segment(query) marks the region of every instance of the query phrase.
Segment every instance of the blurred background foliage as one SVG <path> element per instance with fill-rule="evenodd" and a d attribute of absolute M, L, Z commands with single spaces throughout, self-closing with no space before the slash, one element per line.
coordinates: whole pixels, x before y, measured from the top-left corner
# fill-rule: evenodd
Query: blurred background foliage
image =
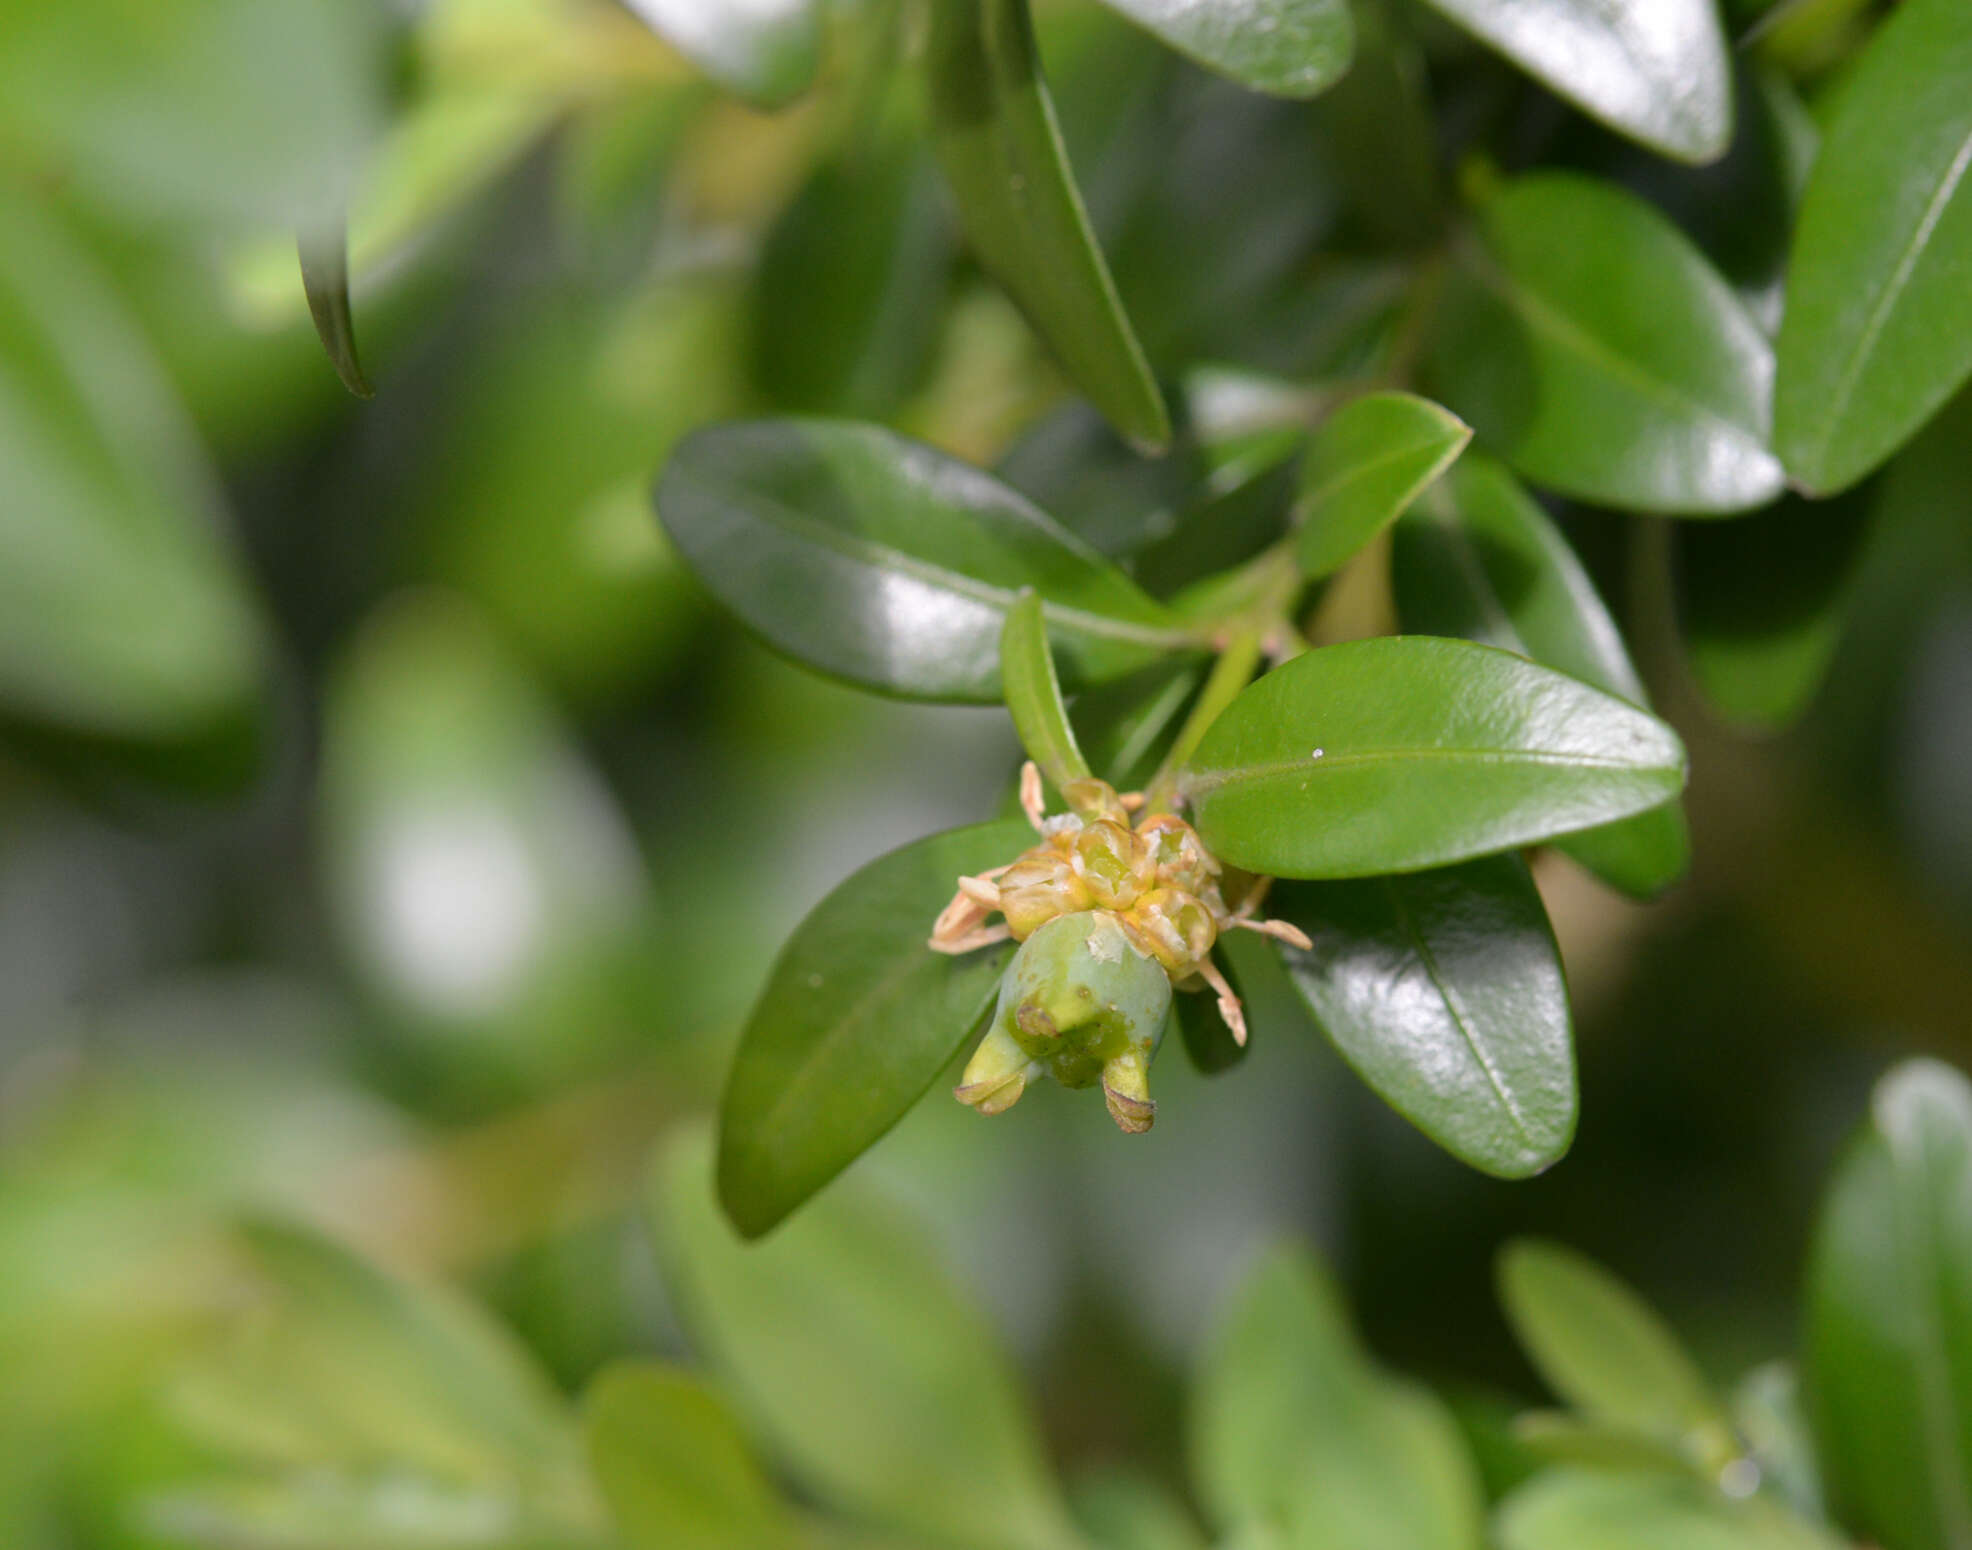
<path fill-rule="evenodd" d="M 1094 434 L 1011 305 L 964 261 L 923 147 L 920 103 L 887 68 L 886 0 L 841 4 L 819 91 L 777 116 L 740 106 L 609 0 L 5 0 L 0 5 L 0 1542 L 16 1548 L 350 1544 L 395 1521 L 405 1543 L 587 1543 L 601 1520 L 577 1464 L 572 1395 L 610 1358 L 686 1350 L 637 1205 L 651 1147 L 710 1112 L 738 1022 L 778 942 L 827 887 L 886 847 L 992 811 L 1018 753 L 1004 713 L 885 704 L 778 661 L 705 604 L 648 513 L 649 475 L 686 429 L 744 411 L 871 415 L 1053 493 L 1094 538 L 1114 509 L 1076 504 L 1050 451 Z M 1830 664 L 1806 716 L 1782 737 L 1736 730 L 1695 693 L 1671 598 L 1702 611 L 1704 562 L 1666 522 L 1575 508 L 1560 516 L 1630 628 L 1658 702 L 1692 747 L 1693 876 L 1656 905 L 1627 903 L 1552 855 L 1537 867 L 1572 975 L 1585 1112 L 1573 1155 L 1539 1181 L 1506 1185 L 1463 1169 L 1381 1107 L 1316 1039 L 1266 1041 L 1218 1081 L 1166 1056 L 1157 1131 L 1126 1141 L 1084 1107 L 1046 1093 L 993 1124 L 932 1100 L 860 1168 L 924 1208 L 947 1264 L 1019 1358 L 1051 1453 L 1094 1513 L 1118 1463 L 1176 1475 L 1186 1372 L 1237 1271 L 1282 1232 L 1320 1248 L 1379 1355 L 1485 1415 L 1536 1394 L 1489 1289 L 1498 1241 L 1534 1230 L 1590 1251 L 1650 1293 L 1720 1374 L 1789 1350 L 1817 1192 L 1876 1075 L 1902 1052 L 1972 1057 L 1972 401 L 1962 399 L 1864 496 L 1876 513 L 1839 622 L 1818 608 L 1742 647 Z M 1096 5 L 1060 0 L 1037 13 L 1066 139 L 1122 293 L 1161 374 L 1220 360 L 1318 383 L 1402 337 L 1390 257 L 1433 237 L 1433 181 L 1481 134 L 1508 159 L 1588 166 L 1653 198 L 1756 298 L 1774 284 L 1779 214 L 1752 194 L 1782 135 L 1753 105 L 1815 91 L 1869 17 L 1862 3 L 1798 5 L 1743 55 L 1741 144 L 1698 171 L 1644 157 L 1407 6 L 1444 140 L 1413 142 L 1345 88 L 1309 105 L 1264 100 L 1203 75 Z M 345 208 L 371 403 L 339 388 L 309 328 L 290 232 Z M 1736 524 L 1739 575 L 1801 539 Z M 422 1301 L 325 1246 L 317 1231 L 381 1268 L 452 1288 Z"/>

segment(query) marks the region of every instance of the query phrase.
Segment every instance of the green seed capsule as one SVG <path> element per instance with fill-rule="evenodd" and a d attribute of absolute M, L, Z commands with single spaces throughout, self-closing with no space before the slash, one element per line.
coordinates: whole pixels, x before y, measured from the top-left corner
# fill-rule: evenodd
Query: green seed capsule
<path fill-rule="evenodd" d="M 969 1063 L 955 1096 L 986 1114 L 1000 1113 L 1018 1099 L 1029 1081 L 1045 1072 L 1072 1089 L 1101 1083 L 1109 1111 L 1120 1127 L 1133 1133 L 1149 1129 L 1155 1112 L 1147 1088 L 1147 1071 L 1163 1035 L 1172 996 L 1170 977 L 1158 961 L 1141 950 L 1113 914 L 1086 910 L 1047 921 L 1022 945 L 1003 976 L 997 1007 L 987 1035 Z"/>

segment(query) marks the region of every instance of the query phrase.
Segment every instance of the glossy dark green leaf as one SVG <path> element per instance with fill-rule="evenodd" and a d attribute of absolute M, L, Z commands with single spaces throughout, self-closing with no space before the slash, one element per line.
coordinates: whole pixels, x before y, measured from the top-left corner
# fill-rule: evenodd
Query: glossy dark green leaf
<path fill-rule="evenodd" d="M 1161 447 L 1170 437 L 1169 414 L 1095 240 L 1068 162 L 1041 69 L 1026 0 L 942 0 L 931 8 L 927 57 L 934 143 L 956 197 L 962 225 L 981 262 L 1009 292 L 1079 386 L 1125 436 L 1149 448 Z"/>
<path fill-rule="evenodd" d="M 1794 241 L 1778 350 L 1774 440 L 1792 478 L 1811 492 L 1830 493 L 1854 484 L 1914 434 L 1972 372 L 1972 121 L 1972 10 L 1957 0 L 1905 0 L 1873 39 L 1843 86 L 1804 197 Z"/>
<path fill-rule="evenodd" d="M 1499 1550 L 1720 1550 L 1837 1550 L 1836 1540 L 1763 1498 L 1734 1502 L 1697 1480 L 1662 1474 L 1554 1471 L 1542 1475 L 1507 1499 L 1496 1521 Z"/>
<path fill-rule="evenodd" d="M 1402 626 L 1407 632 L 1460 637 L 1510 650 L 1644 707 L 1648 701 L 1614 621 L 1566 539 L 1507 469 L 1476 453 L 1463 459 L 1405 515 L 1393 532 L 1392 580 Z M 1680 804 L 1672 803 L 1620 822 L 1564 838 L 1556 845 L 1613 885 L 1638 896 L 1652 896 L 1683 875 L 1689 863 L 1689 836 Z"/>
<path fill-rule="evenodd" d="M 1498 1262 L 1499 1291 L 1504 1310 L 1530 1360 L 1552 1390 L 1592 1420 L 1612 1423 L 1701 1459 L 1729 1459 L 1736 1451 L 1729 1420 L 1684 1349 L 1658 1315 L 1624 1284 L 1587 1258 L 1558 1244 L 1524 1238 L 1507 1245 Z"/>
<path fill-rule="evenodd" d="M 1475 1471 L 1456 1424 L 1433 1395 L 1380 1373 L 1363 1353 L 1329 1277 L 1302 1251 L 1284 1247 L 1272 1252 L 1249 1274 L 1209 1341 L 1193 1397 L 1190 1451 L 1195 1486 L 1210 1520 L 1229 1536 L 1247 1526 L 1277 1531 L 1280 1544 L 1303 1550 L 1479 1550 L 1483 1511 Z"/>
<path fill-rule="evenodd" d="M 822 901 L 783 947 L 742 1035 L 724 1092 L 719 1133 L 719 1193 L 730 1219 L 749 1238 L 766 1233 L 888 1131 L 921 1096 L 989 1011 L 1009 950 L 999 947 L 952 958 L 926 946 L 934 920 L 955 893 L 957 879 L 1010 861 L 1033 842 L 1026 822 L 1009 819 L 950 832 L 904 846 L 861 869 Z"/>
<path fill-rule="evenodd" d="M 813 0 L 625 0 L 630 9 L 715 81 L 761 107 L 781 107 L 804 93 L 814 81 L 820 59 L 822 38 L 821 5 Z"/>
<path fill-rule="evenodd" d="M 1074 1550 L 1078 1545 L 1013 1370 L 990 1328 L 958 1295 L 922 1231 L 865 1193 L 848 1188 L 818 1202 L 765 1244 L 747 1245 L 736 1239 L 715 1205 L 706 1138 L 688 1131 L 666 1147 L 650 1198 L 663 1266 L 687 1331 L 700 1354 L 727 1379 L 772 1453 L 808 1491 L 843 1510 L 932 1543 L 990 1550 Z"/>
<path fill-rule="evenodd" d="M 1800 717 L 1824 680 L 1845 624 L 1850 590 L 1870 530 L 1873 493 L 1860 489 L 1824 502 L 1788 496 L 1770 510 L 1727 524 L 1681 524 L 1674 536 L 1678 617 L 1686 659 L 1705 698 L 1730 722 L 1762 730 L 1778 730 Z"/>
<path fill-rule="evenodd" d="M 1073 780 L 1089 778 L 1091 771 L 1075 739 L 1052 662 L 1041 601 L 1032 591 L 1024 593 L 1008 612 L 1001 639 L 1002 678 L 1007 705 L 1024 748 L 1046 778 L 1059 790 Z"/>
<path fill-rule="evenodd" d="M 1433 637 L 1394 637 L 1332 645 L 1300 656 L 1248 686 L 1208 731 L 1183 779 L 1201 836 L 1219 858 L 1257 873 L 1286 877 L 1354 877 L 1421 869 L 1553 838 L 1659 806 L 1682 789 L 1686 757 L 1672 729 L 1636 707 L 1504 651 Z"/>
<path fill-rule="evenodd" d="M 5 519 L 0 521 L 0 713 L 86 738 L 153 747 L 201 739 L 256 714 L 265 662 L 263 626 L 245 576 L 224 535 L 220 491 L 182 405 L 116 290 L 50 210 L 7 185 L 0 186 L 0 469 L 5 469 Z"/>
<path fill-rule="evenodd" d="M 1724 153 L 1732 135 L 1733 111 L 1729 57 L 1713 0 L 1434 0 L 1429 4 L 1496 49 L 1555 91 L 1606 125 L 1674 159 L 1704 163 Z"/>
<path fill-rule="evenodd" d="M 324 228 L 304 229 L 298 241 L 300 269 L 309 310 L 324 349 L 345 387 L 358 398 L 371 398 L 375 392 L 364 373 L 358 357 L 349 290 L 346 228 L 339 221 Z"/>
<path fill-rule="evenodd" d="M 751 352 L 755 376 L 777 405 L 791 410 L 881 417 L 891 414 L 918 385 L 933 362 L 954 255 L 936 172 L 921 145 L 898 138 L 871 144 L 820 168 L 780 216 L 763 247 L 757 278 Z"/>
<path fill-rule="evenodd" d="M 1652 206 L 1613 185 L 1567 173 L 1542 173 L 1514 181 L 1480 208 L 1477 234 L 1461 243 L 1430 347 L 1429 376 L 1437 395 L 1473 426 L 1479 438 L 1536 483 L 1605 504 L 1667 514 L 1720 515 L 1757 507 L 1780 493 L 1783 471 L 1766 445 L 1773 366 L 1771 346 L 1737 296 L 1692 243 Z"/>
<path fill-rule="evenodd" d="M 1300 926 L 1311 938 L 1312 949 L 1283 948 L 1281 956 L 1317 1023 L 1358 1074 L 1394 1108 L 1450 1152 L 1477 1169 L 1505 1177 L 1527 1177 L 1563 1155 L 1575 1134 L 1577 1100 L 1570 1013 L 1559 954 L 1538 893 L 1519 858 L 1501 855 L 1429 872 L 1344 882 L 1278 884 L 1270 897 L 1269 911 Z"/>
<path fill-rule="evenodd" d="M 622 1364 L 605 1370 L 591 1385 L 584 1398 L 587 1450 L 594 1477 L 627 1550 L 771 1550 L 796 1543 L 793 1525 L 728 1407 L 700 1378 L 655 1366 Z"/>
<path fill-rule="evenodd" d="M 1295 552 L 1304 578 L 1318 579 L 1336 571 L 1411 505 L 1458 457 L 1473 433 L 1462 421 L 1438 405 L 1404 392 L 1383 392 L 1355 399 L 1338 411 L 1317 431 L 1302 463 L 1295 508 L 1300 527 Z"/>
<path fill-rule="evenodd" d="M 1956 1069 L 1923 1059 L 1897 1067 L 1876 1087 L 1868 1124 L 1841 1164 L 1824 1205 L 1808 1277 L 1806 1373 L 1811 1413 L 1830 1506 L 1846 1527 L 1895 1550 L 1958 1550 L 1972 1542 L 1972 1215 L 1972 1087 Z"/>
<path fill-rule="evenodd" d="M 1314 97 L 1341 78 L 1349 67 L 1353 49 L 1353 26 L 1345 0 L 1158 0 L 1104 0 L 1109 5 L 1193 60 L 1253 90 L 1286 97 Z"/>
<path fill-rule="evenodd" d="M 922 699 L 997 702 L 1002 698 L 998 654 L 1005 615 L 1022 588 L 1031 587 L 1043 598 L 1058 669 L 1070 689 L 1113 678 L 1191 645 L 1170 614 L 1096 553 L 994 478 L 931 448 L 871 425 L 832 421 L 768 420 L 722 424 L 687 437 L 667 463 L 656 492 L 658 512 L 681 555 L 713 593 L 769 642 L 811 666 L 889 692 Z"/>

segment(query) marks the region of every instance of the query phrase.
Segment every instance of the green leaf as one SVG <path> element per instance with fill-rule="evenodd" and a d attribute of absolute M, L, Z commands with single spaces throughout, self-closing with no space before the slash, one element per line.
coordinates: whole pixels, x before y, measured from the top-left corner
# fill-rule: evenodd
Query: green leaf
<path fill-rule="evenodd" d="M 1704 163 L 1723 154 L 1731 140 L 1733 115 L 1729 56 L 1712 0 L 1501 0 L 1428 0 L 1429 4 L 1605 125 L 1667 156 L 1687 162 Z"/>
<path fill-rule="evenodd" d="M 62 225 L 41 204 L 0 185 L 0 466 L 6 470 L 5 520 L 0 521 L 0 713 L 86 738 L 150 747 L 201 742 L 253 721 L 260 703 L 267 648 L 257 606 L 224 533 L 218 485 L 179 400 L 121 299 Z"/>
<path fill-rule="evenodd" d="M 762 251 L 754 292 L 756 303 L 751 350 L 755 374 L 774 402 L 789 409 L 880 417 L 893 413 L 921 381 L 932 363 L 948 289 L 954 248 L 935 171 L 920 143 L 890 137 L 821 167 L 781 214 Z"/>
<path fill-rule="evenodd" d="M 1011 861 L 1034 841 L 1025 820 L 1001 820 L 937 835 L 900 848 L 862 868 L 823 900 L 784 945 L 742 1034 L 721 1104 L 718 1181 L 721 1203 L 743 1236 L 758 1237 L 771 1229 L 883 1136 L 924 1093 L 989 1011 L 1011 948 L 994 948 L 956 957 L 933 952 L 927 944 L 934 920 L 956 892 L 956 880 Z"/>
<path fill-rule="evenodd" d="M 1483 1517 L 1477 1477 L 1456 1425 L 1437 1400 L 1421 1389 L 1385 1377 L 1366 1359 L 1330 1280 L 1305 1252 L 1285 1247 L 1272 1252 L 1248 1275 L 1208 1343 L 1193 1399 L 1190 1451 L 1194 1481 L 1209 1518 L 1226 1535 L 1248 1524 L 1277 1530 L 1282 1544 L 1302 1550 L 1479 1550 Z"/>
<path fill-rule="evenodd" d="M 1499 1550 L 1727 1550 L 1838 1550 L 1834 1540 L 1767 1500 L 1730 1501 L 1697 1481 L 1664 1474 L 1627 1474 L 1554 1471 L 1539 1476 L 1508 1499 L 1497 1518 Z"/>
<path fill-rule="evenodd" d="M 1245 1045 L 1234 1041 L 1212 994 L 1184 993 L 1173 997 L 1173 1013 L 1189 1059 L 1202 1074 L 1213 1075 L 1228 1069 L 1243 1060 L 1254 1042 L 1293 1037 L 1307 1028 L 1307 1013 L 1286 975 L 1277 952 L 1268 942 L 1246 931 L 1223 932 L 1214 953 L 1219 966 L 1243 1004 L 1250 1037 Z"/>
<path fill-rule="evenodd" d="M 1026 0 L 941 0 L 931 7 L 927 62 L 934 144 L 956 197 L 965 233 L 983 265 L 1008 291 L 1084 392 L 1124 435 L 1150 449 L 1164 445 L 1171 435 L 1168 411 L 1100 253 L 1072 176 L 1041 69 Z"/>
<path fill-rule="evenodd" d="M 1187 437 L 1155 457 L 1142 455 L 1119 436 L 1093 407 L 1071 400 L 1024 431 L 995 466 L 994 474 L 1096 549 L 1114 558 L 1128 558 L 1171 533 L 1203 476 L 1198 450 Z"/>
<path fill-rule="evenodd" d="M 1487 857 L 1453 868 L 1352 882 L 1279 884 L 1270 897 L 1270 911 L 1304 929 L 1312 949 L 1283 948 L 1282 960 L 1319 1026 L 1363 1079 L 1400 1113 L 1461 1160 L 1493 1175 L 1524 1178 L 1563 1156 L 1575 1132 L 1577 1100 L 1570 1014 L 1560 958 L 1538 893 L 1517 856 Z"/>
<path fill-rule="evenodd" d="M 1106 4 L 1190 58 L 1252 90 L 1292 98 L 1314 97 L 1339 80 L 1350 67 L 1355 33 L 1345 0 L 1174 0 L 1105 0 Z"/>
<path fill-rule="evenodd" d="M 1025 591 L 1007 614 L 1001 641 L 1002 678 L 1007 704 L 1022 744 L 1043 774 L 1059 790 L 1073 780 L 1089 778 L 1091 772 L 1070 725 L 1050 653 L 1041 601 L 1037 593 Z"/>
<path fill-rule="evenodd" d="M 1079 1541 L 1046 1466 L 1033 1422 L 994 1334 L 957 1294 L 920 1233 L 865 1194 L 846 1189 L 816 1203 L 769 1242 L 751 1248 L 735 1239 L 713 1202 L 709 1151 L 701 1135 L 685 1134 L 666 1148 L 650 1197 L 667 1280 L 698 1351 L 730 1380 L 761 1433 L 804 1487 L 843 1510 L 930 1540 L 986 1550 L 1071 1550 Z"/>
<path fill-rule="evenodd" d="M 1566 539 L 1507 469 L 1476 453 L 1465 458 L 1401 520 L 1393 533 L 1392 580 L 1400 618 L 1406 632 L 1459 637 L 1513 651 L 1646 708 L 1646 692 L 1628 656 L 1619 630 Z M 1611 825 L 1562 838 L 1556 846 L 1623 891 L 1647 898 L 1682 877 L 1690 861 L 1689 836 L 1680 804 L 1673 802 Z"/>
<path fill-rule="evenodd" d="M 1105 1550 L 1205 1550 L 1204 1541 L 1188 1509 L 1157 1475 L 1108 1467 L 1095 1475 L 1078 1478 L 1070 1487 L 1070 1501 L 1077 1520 L 1093 1543 Z"/>
<path fill-rule="evenodd" d="M 1910 437 L 1972 373 L 1972 182 L 1972 90 L 1972 12 L 1958 0 L 1906 0 L 1884 24 L 1847 78 L 1814 165 L 1796 227 L 1778 347 L 1774 440 L 1791 476 L 1810 492 L 1831 493 L 1853 485 Z"/>
<path fill-rule="evenodd" d="M 374 397 L 374 389 L 365 376 L 358 356 L 350 302 L 346 228 L 338 221 L 325 228 L 305 227 L 298 241 L 300 267 L 308 306 L 320 340 L 343 385 L 358 398 Z"/>
<path fill-rule="evenodd" d="M 588 1453 L 595 1479 L 628 1550 L 770 1550 L 795 1543 L 792 1524 L 727 1406 L 701 1379 L 655 1366 L 621 1364 L 605 1370 L 590 1386 L 584 1401 Z"/>
<path fill-rule="evenodd" d="M 1867 1125 L 1840 1165 L 1824 1205 L 1809 1270 L 1806 1342 L 1807 1392 L 1830 1505 L 1846 1527 L 1897 1550 L 1960 1550 L 1972 1542 L 1972 1225 L 1964 1206 L 1972 1194 L 1972 1088 L 1961 1073 L 1936 1061 L 1918 1060 L 1897 1067 L 1877 1085 Z"/>
<path fill-rule="evenodd" d="M 1426 868 L 1552 838 L 1655 807 L 1679 793 L 1686 768 L 1682 746 L 1668 726 L 1625 702 L 1500 650 L 1427 636 L 1350 642 L 1305 653 L 1250 685 L 1212 725 L 1182 780 L 1201 836 L 1219 858 L 1251 871 L 1282 877 L 1355 877 Z"/>
<path fill-rule="evenodd" d="M 761 108 L 782 107 L 805 93 L 814 81 L 821 53 L 821 8 L 812 0 L 673 0 L 625 0 L 631 10 L 714 80 Z"/>
<path fill-rule="evenodd" d="M 1515 1442 L 1545 1464 L 1627 1472 L 1665 1472 L 1685 1476 L 1693 1473 L 1691 1461 L 1671 1446 L 1626 1427 L 1562 1412 L 1533 1410 L 1518 1416 L 1512 1429 Z"/>
<path fill-rule="evenodd" d="M 1825 677 L 1845 625 L 1850 592 L 1871 525 L 1873 491 L 1853 491 L 1824 503 L 1787 496 L 1773 509 L 1726 525 L 1681 524 L 1674 536 L 1678 617 L 1686 659 L 1706 699 L 1730 722 L 1760 730 L 1782 729 L 1803 714 Z"/>
<path fill-rule="evenodd" d="M 1523 475 L 1559 491 L 1615 506 L 1678 515 L 1724 515 L 1765 504 L 1781 490 L 1782 470 L 1766 446 L 1773 365 L 1771 346 L 1734 292 L 1688 239 L 1652 206 L 1617 187 L 1571 173 L 1543 173 L 1514 181 L 1481 208 L 1477 236 L 1463 241 L 1443 299 L 1428 364 L 1435 392 Z"/>
<path fill-rule="evenodd" d="M 1723 1462 L 1737 1453 L 1729 1421 L 1689 1357 L 1657 1314 L 1625 1285 L 1586 1257 L 1553 1243 L 1523 1238 L 1507 1245 L 1497 1262 L 1500 1299 L 1518 1338 L 1549 1387 L 1592 1420 L 1612 1423 L 1682 1450 L 1700 1461 Z"/>
<path fill-rule="evenodd" d="M 1302 464 L 1296 503 L 1299 532 L 1295 551 L 1304 577 L 1314 581 L 1337 570 L 1389 525 L 1458 458 L 1473 433 L 1461 420 L 1434 403 L 1404 392 L 1383 392 L 1356 399 L 1333 415 L 1315 436 Z"/>
<path fill-rule="evenodd" d="M 1077 700 L 1074 715 L 1092 767 L 1120 791 L 1139 790 L 1153 778 L 1166 745 L 1175 734 L 1208 672 L 1202 662 L 1164 662 L 1092 691 Z"/>
<path fill-rule="evenodd" d="M 1195 644 L 1171 615 L 1104 559 L 988 474 L 879 427 L 839 421 L 766 420 L 715 425 L 680 443 L 657 485 L 657 509 L 682 556 L 714 594 L 770 643 L 814 668 L 914 699 L 1001 702 L 999 643 L 1006 614 L 1026 586 L 1042 596 L 1058 668 L 1071 689 L 1114 678 Z"/>

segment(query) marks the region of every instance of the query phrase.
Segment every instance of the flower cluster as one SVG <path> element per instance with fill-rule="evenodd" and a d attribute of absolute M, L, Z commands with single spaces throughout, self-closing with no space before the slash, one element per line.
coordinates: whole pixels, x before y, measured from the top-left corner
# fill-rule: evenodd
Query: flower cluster
<path fill-rule="evenodd" d="M 1235 873 L 1238 908 L 1226 901 L 1230 880 L 1189 824 L 1172 812 L 1141 813 L 1144 799 L 1092 778 L 1073 781 L 1062 791 L 1070 810 L 1048 817 L 1037 767 L 1029 763 L 1022 772 L 1022 804 L 1041 839 L 1029 851 L 989 873 L 959 879 L 959 891 L 935 923 L 930 946 L 955 955 L 1010 938 L 1022 944 L 1005 974 L 993 1020 L 955 1095 L 984 1114 L 1002 1113 L 1044 1071 L 1071 1088 L 1101 1082 L 1109 1112 L 1123 1130 L 1136 1133 L 1151 1128 L 1155 1106 L 1148 1096 L 1147 1070 L 1163 1035 L 1173 991 L 1214 990 L 1221 1015 L 1239 1043 L 1247 1038 L 1241 1002 L 1210 956 L 1222 930 L 1242 926 L 1306 946 L 1306 938 L 1290 924 L 1255 919 L 1266 882 Z"/>

